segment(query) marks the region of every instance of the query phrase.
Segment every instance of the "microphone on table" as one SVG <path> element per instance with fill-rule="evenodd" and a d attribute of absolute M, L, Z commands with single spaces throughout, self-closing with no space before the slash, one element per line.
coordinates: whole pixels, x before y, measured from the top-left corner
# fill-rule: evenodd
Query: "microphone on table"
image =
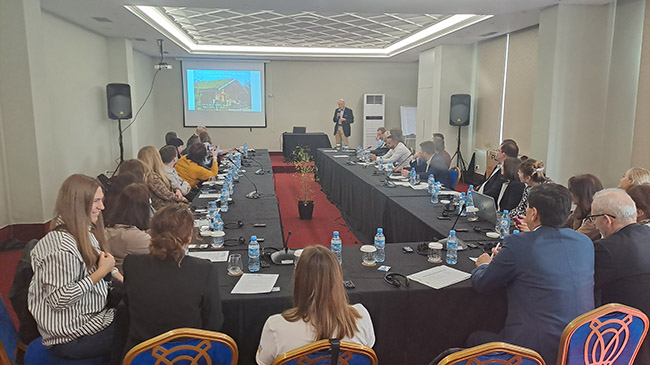
<path fill-rule="evenodd" d="M 288 249 L 288 245 L 289 239 L 292 233 L 290 230 L 287 235 L 287 239 L 283 242 L 283 249 L 280 250 L 271 254 L 271 259 L 274 264 L 281 265 L 288 265 L 293 264 L 295 259 L 293 250 Z"/>
<path fill-rule="evenodd" d="M 461 203 L 461 207 L 457 216 L 450 230 L 454 230 L 459 219 L 461 215 L 466 209 L 466 205 L 463 201 L 463 203 Z M 458 245 L 459 248 L 463 249 L 467 249 L 467 246 L 464 241 L 457 237 Z M 444 239 L 437 241 L 443 244 L 443 246 L 445 246 L 447 242 L 447 238 L 444 238 Z"/>
<path fill-rule="evenodd" d="M 246 194 L 246 198 L 253 199 L 257 199 L 261 197 L 262 195 L 259 191 L 256 185 L 245 173 L 241 172 L 241 175 L 245 177 L 253 186 L 255 190 Z M 234 163 L 233 159 L 227 158 L 230 162 Z"/>
<path fill-rule="evenodd" d="M 260 169 L 256 170 L 254 173 L 254 174 L 259 175 L 264 175 L 265 173 L 264 166 L 258 161 L 251 157 L 247 158 L 251 160 L 252 160 L 260 166 Z M 249 165 L 250 167 L 250 164 Z"/>
<path fill-rule="evenodd" d="M 406 159 L 405 159 L 399 164 L 394 168 L 393 169 L 393 170 L 398 168 L 402 166 L 404 163 L 405 162 L 409 160 L 409 159 L 413 154 L 413 152 L 412 151 Z M 390 171 L 386 177 L 382 182 L 382 183 L 386 183 L 389 181 L 389 177 L 393 172 L 394 171 Z"/>

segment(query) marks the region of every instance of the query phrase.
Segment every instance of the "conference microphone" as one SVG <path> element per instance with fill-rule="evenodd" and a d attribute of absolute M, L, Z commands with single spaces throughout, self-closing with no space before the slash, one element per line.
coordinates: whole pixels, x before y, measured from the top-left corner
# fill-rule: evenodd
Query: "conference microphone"
<path fill-rule="evenodd" d="M 399 164 L 394 169 L 400 168 L 404 163 L 405 162 L 409 161 L 409 158 L 415 154 L 412 152 L 407 156 L 408 157 Z"/>
<path fill-rule="evenodd" d="M 293 250 L 288 249 L 288 245 L 289 239 L 292 233 L 290 230 L 287 235 L 287 239 L 284 241 L 282 250 L 275 252 L 271 255 L 271 259 L 274 264 L 281 265 L 289 265 L 293 264 L 295 259 Z"/>
<path fill-rule="evenodd" d="M 256 170 L 254 173 L 254 174 L 259 175 L 264 175 L 265 173 L 264 166 L 258 161 L 251 157 L 247 158 L 251 160 L 252 160 L 260 166 L 260 169 Z"/>
<path fill-rule="evenodd" d="M 246 194 L 246 198 L 253 199 L 257 199 L 261 197 L 262 195 L 263 194 L 259 193 L 258 189 L 255 183 L 243 172 L 239 173 L 246 178 L 253 186 L 255 190 Z M 233 163 L 234 164 L 235 162 L 231 159 L 226 157 L 226 159 Z"/>
<path fill-rule="evenodd" d="M 393 171 L 389 172 L 385 179 L 381 182 L 388 185 L 389 180 L 389 176 L 394 172 L 395 172 L 394 170 L 400 168 L 404 163 L 405 162 L 409 160 L 409 159 L 413 154 L 413 152 L 411 152 L 407 157 L 407 158 L 402 161 L 399 165 L 395 167 L 394 166 Z M 394 187 L 394 183 L 393 186 L 388 186 L 390 187 Z"/>
<path fill-rule="evenodd" d="M 466 205 L 463 201 L 463 203 L 461 203 L 461 207 L 457 216 L 450 230 L 454 230 L 459 219 L 461 215 L 466 209 Z M 458 247 L 459 250 L 463 250 L 467 249 L 467 246 L 464 241 L 462 241 L 457 235 Z M 444 239 L 437 241 L 441 243 L 442 243 L 444 247 L 446 247 L 447 239 L 448 238 L 444 238 Z"/>

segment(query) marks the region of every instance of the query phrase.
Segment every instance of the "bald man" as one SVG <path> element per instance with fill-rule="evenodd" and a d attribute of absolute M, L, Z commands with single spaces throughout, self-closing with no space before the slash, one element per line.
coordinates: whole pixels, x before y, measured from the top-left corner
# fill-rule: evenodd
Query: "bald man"
<path fill-rule="evenodd" d="M 336 138 L 336 144 L 339 148 L 343 142 L 349 147 L 349 142 L 348 138 L 351 134 L 351 130 L 350 125 L 354 122 L 354 118 L 352 109 L 346 107 L 344 99 L 339 99 L 337 103 L 339 105 L 335 110 L 333 120 L 335 124 L 334 130 L 334 134 Z"/>
<path fill-rule="evenodd" d="M 629 195 L 622 189 L 606 189 L 595 193 L 591 208 L 591 215 L 585 218 L 593 222 L 604 238 L 595 242 L 595 295 L 596 307 L 609 303 L 619 303 L 631 306 L 643 311 L 646 315 L 650 315 L 650 227 L 637 223 L 637 212 L 635 203 Z M 636 358 L 635 364 L 650 364 L 650 340 L 647 336 Z"/>

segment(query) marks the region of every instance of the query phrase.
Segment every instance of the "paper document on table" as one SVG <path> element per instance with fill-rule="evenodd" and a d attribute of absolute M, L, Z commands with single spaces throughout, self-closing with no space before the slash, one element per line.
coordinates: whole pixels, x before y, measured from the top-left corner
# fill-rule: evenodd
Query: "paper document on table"
<path fill-rule="evenodd" d="M 422 284 L 436 289 L 440 289 L 463 281 L 471 277 L 471 274 L 459 270 L 443 265 L 429 269 L 407 276 L 411 280 L 416 281 Z"/>
<path fill-rule="evenodd" d="M 199 195 L 199 198 L 204 199 L 218 199 L 222 196 L 221 195 L 220 193 L 204 193 Z"/>
<path fill-rule="evenodd" d="M 331 157 L 338 158 L 346 158 L 350 156 L 346 154 L 341 154 L 343 155 L 334 155 Z"/>
<path fill-rule="evenodd" d="M 213 262 L 226 262 L 228 257 L 229 251 L 199 251 L 195 252 L 189 252 L 189 256 L 197 257 L 198 258 L 207 259 Z"/>
<path fill-rule="evenodd" d="M 439 193 L 439 195 L 459 195 L 460 197 L 461 193 L 459 192 L 448 190 L 441 190 Z"/>
<path fill-rule="evenodd" d="M 403 186 L 408 187 L 410 186 L 409 182 L 405 181 L 394 181 L 394 184 L 398 186 Z"/>
<path fill-rule="evenodd" d="M 428 184 L 421 183 L 414 185 L 409 185 L 415 190 L 426 190 L 428 188 Z"/>
<path fill-rule="evenodd" d="M 209 220 L 205 219 L 197 219 L 195 220 L 194 221 L 194 227 L 209 226 L 210 224 Z"/>
<path fill-rule="evenodd" d="M 329 153 L 333 153 L 338 151 L 335 149 L 323 149 L 323 152 Z"/>
<path fill-rule="evenodd" d="M 258 274 L 244 273 L 236 284 L 230 294 L 258 294 L 271 292 L 280 274 Z"/>

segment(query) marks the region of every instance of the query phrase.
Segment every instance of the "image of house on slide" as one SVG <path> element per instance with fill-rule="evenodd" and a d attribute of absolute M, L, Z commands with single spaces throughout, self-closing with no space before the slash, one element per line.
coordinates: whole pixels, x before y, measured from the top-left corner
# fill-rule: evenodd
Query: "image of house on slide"
<path fill-rule="evenodd" d="M 221 79 L 215 80 L 195 82 L 194 86 L 196 105 L 197 110 L 212 110 L 235 111 L 251 111 L 251 105 L 250 85 L 244 86 L 236 79 Z"/>

